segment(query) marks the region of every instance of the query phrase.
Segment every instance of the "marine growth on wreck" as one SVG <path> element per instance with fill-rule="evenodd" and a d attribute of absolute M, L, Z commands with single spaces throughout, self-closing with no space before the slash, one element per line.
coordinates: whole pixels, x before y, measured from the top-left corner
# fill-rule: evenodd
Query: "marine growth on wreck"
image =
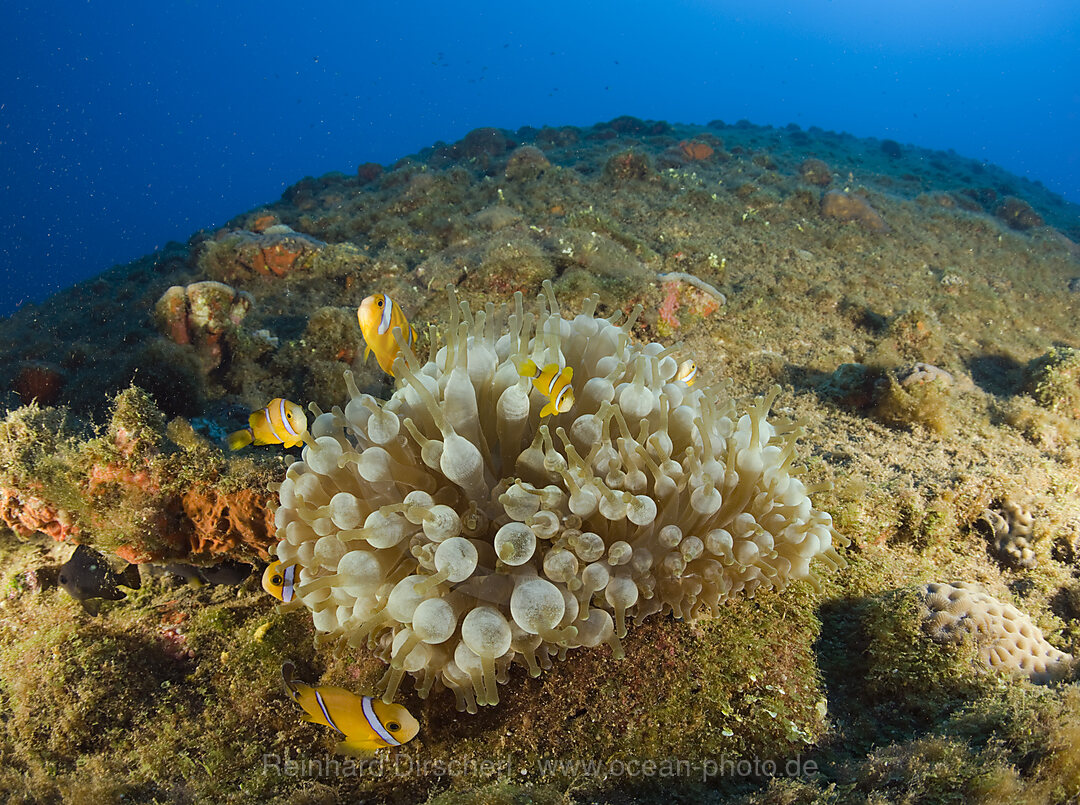
<path fill-rule="evenodd" d="M 598 318 L 594 296 L 574 319 L 563 318 L 549 283 L 533 311 L 526 312 L 519 292 L 511 309 L 473 311 L 454 297 L 444 345 L 422 366 L 408 347 L 394 364 L 399 386 L 387 402 L 360 393 L 349 375 L 350 399 L 345 407 L 317 415 L 302 460 L 291 464 L 278 492 L 276 553 L 283 564 L 300 566 L 296 603 L 311 610 L 319 644 L 371 646 L 390 666 L 380 685 L 385 702 L 393 699 L 406 672 L 414 676 L 421 697 L 440 684 L 455 692 L 460 710 L 495 704 L 512 662 L 523 663 L 534 677 L 573 648 L 607 643 L 618 658 L 629 621 L 669 610 L 677 618 L 707 617 L 728 597 L 813 578 L 812 559 L 833 567 L 841 565 L 830 515 L 815 508 L 794 467 L 798 424 L 767 419 L 775 391 L 740 413 L 722 385 L 676 381 L 679 345 L 638 344 L 629 336 L 634 317 Z M 546 399 L 519 370 L 528 362 L 571 367 L 575 405 L 567 412 L 541 418 Z"/>

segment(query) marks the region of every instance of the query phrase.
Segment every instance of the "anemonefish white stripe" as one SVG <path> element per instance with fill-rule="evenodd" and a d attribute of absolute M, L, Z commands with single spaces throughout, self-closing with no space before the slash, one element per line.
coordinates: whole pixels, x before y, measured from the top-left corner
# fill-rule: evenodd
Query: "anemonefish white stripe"
<path fill-rule="evenodd" d="M 557 412 L 561 410 L 562 402 L 567 392 L 571 387 L 569 383 L 561 389 L 554 402 L 554 406 Z"/>
<path fill-rule="evenodd" d="M 560 378 L 560 372 L 554 371 L 546 393 L 549 397 L 551 395 L 556 385 Z"/>
<path fill-rule="evenodd" d="M 293 599 L 295 591 L 295 575 L 297 565 L 291 565 L 283 571 L 284 583 L 282 589 L 282 601 L 287 604 Z"/>
<path fill-rule="evenodd" d="M 279 415 L 283 426 L 288 435 L 295 437 L 298 435 L 291 426 L 286 413 L 286 402 L 284 398 L 280 398 Z"/>
<path fill-rule="evenodd" d="M 392 299 L 388 296 L 384 296 L 384 304 L 382 316 L 378 328 L 378 334 L 383 335 L 390 331 L 394 303 Z"/>
<path fill-rule="evenodd" d="M 343 736 L 346 734 L 337 727 L 330 715 L 320 692 L 316 688 L 314 691 L 316 700 L 329 726 Z"/>
<path fill-rule="evenodd" d="M 362 699 L 362 708 L 364 716 L 372 730 L 383 740 L 391 746 L 398 746 L 402 743 L 396 739 L 390 732 L 385 729 L 374 710 L 372 697 L 364 696 Z"/>

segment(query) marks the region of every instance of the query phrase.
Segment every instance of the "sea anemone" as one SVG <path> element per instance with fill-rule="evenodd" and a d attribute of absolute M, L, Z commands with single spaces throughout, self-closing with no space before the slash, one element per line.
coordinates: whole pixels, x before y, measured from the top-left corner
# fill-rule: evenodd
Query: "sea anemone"
<path fill-rule="evenodd" d="M 454 690 L 460 710 L 499 702 L 496 682 L 505 683 L 515 658 L 535 677 L 570 649 L 604 643 L 620 658 L 628 621 L 668 610 L 677 618 L 707 617 L 727 598 L 810 578 L 815 556 L 834 568 L 841 564 L 830 516 L 814 508 L 793 467 L 799 425 L 765 419 L 779 387 L 739 415 L 724 386 L 676 382 L 678 347 L 634 343 L 629 332 L 640 308 L 626 320 L 595 318 L 595 296 L 574 319 L 563 319 L 548 282 L 534 312 L 524 312 L 521 294 L 499 315 L 493 305 L 475 314 L 452 294 L 452 313 L 444 344 L 423 367 L 405 344 L 394 368 L 399 387 L 385 403 L 358 391 L 350 375 L 346 376 L 351 398 L 345 408 L 317 414 L 302 460 L 289 465 L 276 516 L 279 560 L 300 566 L 296 605 L 312 610 L 319 645 L 370 646 L 391 666 L 381 684 L 384 701 L 393 700 L 405 672 L 414 675 L 422 698 L 438 683 Z M 540 418 L 546 398 L 518 369 L 528 360 L 571 367 L 575 404 L 568 412 Z M 496 320 L 506 320 L 506 332 L 497 333 Z"/>

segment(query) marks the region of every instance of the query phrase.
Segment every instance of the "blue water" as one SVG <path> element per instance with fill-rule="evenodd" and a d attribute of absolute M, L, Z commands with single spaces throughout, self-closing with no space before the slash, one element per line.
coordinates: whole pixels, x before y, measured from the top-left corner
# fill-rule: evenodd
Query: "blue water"
<path fill-rule="evenodd" d="M 620 115 L 701 123 L 716 119 L 783 126 L 791 122 L 955 151 L 1039 180 L 1070 200 L 1080 201 L 1080 3 L 984 0 L 910 0 L 873 4 L 861 0 L 508 3 L 235 2 L 231 3 L 29 2 L 8 0 L 0 40 L 0 316 L 78 281 L 272 199 L 299 178 L 372 161 L 387 163 L 439 140 L 452 141 L 479 126 L 586 125 Z"/>

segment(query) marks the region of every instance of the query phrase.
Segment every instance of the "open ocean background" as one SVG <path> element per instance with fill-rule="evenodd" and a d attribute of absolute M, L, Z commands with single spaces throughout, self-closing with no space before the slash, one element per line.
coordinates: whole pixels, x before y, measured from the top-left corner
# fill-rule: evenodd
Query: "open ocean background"
<path fill-rule="evenodd" d="M 1080 4 L 1069 0 L 858 3 L 854 0 L 516 3 L 202 2 L 140 4 L 96 1 L 38 3 L 6 2 L 0 55 L 0 316 L 97 273 L 271 200 L 304 175 L 352 171 L 363 161 L 390 163 L 438 140 L 451 141 L 480 126 L 588 125 L 622 115 L 696 123 L 745 119 L 757 124 L 814 126 L 942 149 L 998 164 L 1080 203 Z"/>

